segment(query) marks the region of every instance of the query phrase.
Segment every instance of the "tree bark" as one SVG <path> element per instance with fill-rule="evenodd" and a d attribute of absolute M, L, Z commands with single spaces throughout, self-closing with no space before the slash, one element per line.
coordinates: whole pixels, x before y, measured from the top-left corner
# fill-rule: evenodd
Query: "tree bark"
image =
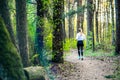
<path fill-rule="evenodd" d="M 20 53 L 22 60 L 23 66 L 26 67 L 29 65 L 29 59 L 28 56 L 29 58 L 28 53 L 29 55 L 28 48 L 28 42 L 27 27 L 27 21 L 26 6 L 26 0 L 16 0 L 16 24 L 17 32 L 18 44 L 20 52 Z"/>
<path fill-rule="evenodd" d="M 65 23 L 65 16 L 63 19 L 63 24 L 62 28 L 63 32 L 63 40 L 65 44 L 65 38 L 68 36 L 66 36 Z M 64 10 L 65 13 L 65 5 L 63 5 L 63 6 Z M 64 4 L 66 2 L 62 3 Z"/>
<path fill-rule="evenodd" d="M 78 12 L 77 14 L 77 31 L 78 33 L 78 29 L 81 28 L 83 29 L 83 22 L 84 16 L 84 12 Z M 82 7 L 82 0 L 77 0 L 77 11 L 79 11 L 80 7 Z"/>
<path fill-rule="evenodd" d="M 98 21 L 98 15 L 99 7 L 99 0 L 98 1 L 98 2 L 96 1 L 98 3 L 96 7 L 95 20 L 96 18 L 95 22 L 96 20 L 96 41 L 99 42 L 99 38 L 98 34 L 99 34 Z"/>
<path fill-rule="evenodd" d="M 102 18 L 101 20 L 102 14 L 102 10 L 103 12 L 102 8 L 102 4 L 100 4 L 100 17 L 99 30 L 99 43 L 103 42 L 102 41 Z M 98 3 L 102 3 L 102 0 L 101 1 Z"/>
<path fill-rule="evenodd" d="M 87 3 L 87 18 L 88 22 L 87 20 L 88 32 L 88 34 L 89 36 L 91 31 L 92 33 L 92 29 L 93 23 L 92 21 L 93 17 L 93 7 L 92 9 L 93 1 L 92 0 L 88 0 Z"/>
<path fill-rule="evenodd" d="M 110 0 L 111 11 L 112 21 L 112 45 L 115 45 L 115 35 L 114 37 L 115 33 L 115 29 L 114 25 L 115 27 L 114 20 L 114 9 L 113 4 L 113 0 Z"/>
<path fill-rule="evenodd" d="M 116 2 L 115 1 L 116 9 L 116 46 L 115 50 L 116 54 L 120 54 L 120 7 L 119 3 L 120 5 L 120 0 L 115 0 Z"/>
<path fill-rule="evenodd" d="M 87 43 L 90 47 L 91 45 L 91 49 L 93 46 L 92 45 L 94 44 L 90 43 L 94 40 L 92 39 L 93 35 L 93 13 L 94 15 L 93 10 L 93 0 L 87 0 L 87 37 L 88 35 L 87 42 Z"/>
<path fill-rule="evenodd" d="M 53 2 L 54 6 L 53 11 L 53 21 L 54 25 L 53 32 L 53 43 L 52 41 L 53 45 L 52 43 L 53 56 L 52 61 L 55 62 L 59 63 L 60 61 L 60 63 L 63 62 L 63 40 L 62 33 L 63 35 L 62 26 L 63 22 L 62 15 L 64 10 L 63 7 L 64 3 L 63 5 L 64 1 L 65 0 L 54 0 Z"/>
<path fill-rule="evenodd" d="M 36 63 L 34 64 L 38 64 L 43 65 L 42 62 L 42 57 L 43 59 L 42 55 L 43 57 L 43 51 L 44 45 L 43 41 L 44 35 L 43 33 L 44 29 L 43 25 L 44 27 L 44 19 L 46 12 L 45 14 L 45 10 L 44 5 L 42 0 L 36 0 L 37 4 L 37 18 L 36 31 L 36 39 L 35 46 L 36 44 L 35 48 L 36 52 L 35 53 L 39 54 L 39 57 L 36 58 L 34 62 Z"/>
<path fill-rule="evenodd" d="M 0 0 L 0 15 L 3 19 L 5 23 L 7 29 L 10 35 L 10 37 L 13 43 L 18 50 L 17 46 L 14 33 L 13 30 L 13 28 L 11 22 L 10 13 L 8 4 L 9 0 Z"/>
<path fill-rule="evenodd" d="M 0 79 L 3 80 L 26 80 L 25 75 L 23 71 L 23 68 L 20 56 L 17 51 L 17 50 L 14 45 L 11 41 L 11 39 L 9 33 L 6 28 L 4 23 L 1 17 L 0 18 Z"/>
<path fill-rule="evenodd" d="M 72 38 L 74 38 L 74 34 L 73 21 L 73 15 L 69 15 L 69 21 L 68 25 L 69 29 L 69 36 L 70 40 Z M 71 0 L 69 0 L 69 5 L 68 3 L 69 11 L 69 12 L 73 10 L 73 4 Z"/>

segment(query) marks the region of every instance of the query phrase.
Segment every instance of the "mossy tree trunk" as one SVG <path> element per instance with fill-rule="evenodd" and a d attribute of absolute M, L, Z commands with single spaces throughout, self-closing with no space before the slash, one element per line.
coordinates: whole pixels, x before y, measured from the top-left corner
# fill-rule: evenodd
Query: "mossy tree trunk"
<path fill-rule="evenodd" d="M 41 62 L 42 62 L 43 50 L 44 45 L 43 40 L 43 36 L 44 38 L 43 33 L 44 19 L 45 13 L 44 15 L 45 11 L 43 4 L 45 2 L 42 0 L 36 0 L 37 4 L 37 18 L 36 31 L 36 35 L 35 48 L 35 54 L 39 54 L 39 57 L 35 58 L 34 63 L 34 64 L 38 64 L 42 65 Z"/>
<path fill-rule="evenodd" d="M 116 47 L 115 52 L 118 54 L 120 54 L 120 4 L 119 6 L 120 0 L 116 0 L 115 5 L 116 3 Z"/>
<path fill-rule="evenodd" d="M 16 0 L 16 27 L 17 25 L 16 29 L 17 27 L 17 32 L 18 44 L 20 52 L 20 53 L 22 60 L 23 66 L 26 67 L 29 65 L 28 50 L 28 42 L 27 27 L 27 21 L 26 6 L 26 0 Z"/>
<path fill-rule="evenodd" d="M 9 0 L 0 0 L 0 15 L 3 19 L 5 23 L 7 29 L 10 35 L 10 37 L 12 41 L 16 48 L 17 48 L 16 42 L 13 30 L 12 23 L 11 25 L 10 13 L 8 4 Z"/>
<path fill-rule="evenodd" d="M 10 38 L 10 36 L 1 17 L 0 18 L 0 79 L 3 80 L 26 80 L 25 77 L 23 70 L 23 67 L 21 62 L 20 55 L 18 53 L 16 48 L 11 41 L 12 41 Z"/>
<path fill-rule="evenodd" d="M 62 17 L 63 11 L 64 10 L 63 7 L 64 3 L 63 5 L 64 1 L 65 0 L 54 0 L 53 3 L 54 4 L 53 8 L 54 6 L 53 11 L 53 20 L 54 26 L 53 31 L 54 29 L 53 34 L 53 43 L 52 41 L 53 45 L 52 43 L 53 56 L 52 61 L 55 62 L 60 63 L 58 62 L 63 62 L 63 42 L 62 33 L 63 35 L 62 27 L 63 21 Z"/>

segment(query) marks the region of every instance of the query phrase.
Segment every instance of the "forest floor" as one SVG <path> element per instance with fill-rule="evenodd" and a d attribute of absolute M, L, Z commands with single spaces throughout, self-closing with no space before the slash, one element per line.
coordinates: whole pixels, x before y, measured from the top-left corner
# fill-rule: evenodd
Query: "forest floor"
<path fill-rule="evenodd" d="M 112 76 L 117 67 L 115 63 L 115 62 L 118 58 L 119 60 L 120 58 L 119 56 L 115 57 L 116 56 L 112 57 L 104 56 L 96 57 L 88 56 L 90 57 L 85 56 L 84 59 L 85 60 L 79 60 L 78 57 L 77 50 L 71 50 L 69 54 L 69 56 L 68 54 L 65 58 L 65 62 L 60 64 L 54 64 L 56 63 L 52 64 L 52 65 L 51 69 L 53 74 L 55 75 L 55 80 L 113 80 L 113 79 L 109 77 Z"/>

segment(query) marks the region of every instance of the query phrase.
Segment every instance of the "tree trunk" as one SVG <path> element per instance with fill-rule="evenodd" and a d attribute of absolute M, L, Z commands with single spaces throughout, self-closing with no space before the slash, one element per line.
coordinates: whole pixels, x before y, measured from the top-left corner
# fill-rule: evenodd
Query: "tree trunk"
<path fill-rule="evenodd" d="M 95 51 L 95 24 L 94 26 L 95 22 L 94 24 L 95 20 L 95 4 L 93 4 L 93 8 L 92 9 L 93 13 L 93 17 L 92 20 L 93 18 L 92 27 L 92 50 Z M 94 2 L 95 2 L 95 1 L 94 0 Z"/>
<path fill-rule="evenodd" d="M 102 34 L 101 30 L 102 32 L 102 23 L 100 22 L 102 22 L 101 18 L 102 14 L 102 7 L 100 3 L 102 2 L 100 0 L 99 4 L 100 10 L 98 11 L 100 11 L 99 15 L 100 13 L 100 17 L 99 28 L 99 43 L 101 43 L 101 39 L 102 37 L 101 32 Z"/>
<path fill-rule="evenodd" d="M 115 50 L 116 54 L 120 54 L 120 7 L 119 3 L 120 5 L 120 0 L 116 0 L 115 4 L 116 6 L 116 46 Z"/>
<path fill-rule="evenodd" d="M 9 34 L 1 17 L 0 18 L 0 79 L 3 80 L 26 80 L 25 77 L 25 73 L 24 75 L 22 63 L 20 57 L 20 56 L 17 51 L 17 50 L 11 41 L 10 35 Z"/>
<path fill-rule="evenodd" d="M 84 16 L 84 12 L 78 12 L 77 14 L 77 31 L 78 33 L 78 29 L 81 28 L 83 29 L 83 22 Z M 79 8 L 80 10 L 82 6 L 83 8 L 82 4 L 82 0 L 77 0 L 77 11 L 79 11 Z"/>
<path fill-rule="evenodd" d="M 22 62 L 24 67 L 27 67 L 29 63 L 28 52 L 28 42 L 27 27 L 27 22 L 26 7 L 26 0 L 16 0 L 16 21 L 17 25 L 16 23 L 17 33 L 18 42 L 21 58 L 22 58 Z"/>
<path fill-rule="evenodd" d="M 98 3 L 96 7 L 95 20 L 96 18 L 95 22 L 96 20 L 95 24 L 96 22 L 96 41 L 99 42 L 99 35 L 98 37 L 99 32 L 97 31 L 99 31 L 98 24 L 98 15 L 99 7 L 99 0 L 98 1 L 98 2 L 96 1 Z M 98 7 L 97 8 L 97 6 L 98 6 Z"/>
<path fill-rule="evenodd" d="M 66 37 L 65 25 L 65 16 L 63 19 L 63 28 L 62 26 L 63 34 L 63 40 L 65 43 L 65 39 L 67 36 Z M 64 7 L 64 13 L 65 11 L 65 5 L 62 6 Z M 64 1 L 63 5 L 64 4 L 65 3 Z"/>
<path fill-rule="evenodd" d="M 69 24 L 68 22 L 69 29 L 69 36 L 70 40 L 72 38 L 74 38 L 74 32 L 73 23 L 72 19 L 73 21 L 73 15 L 69 15 Z M 69 12 L 71 12 L 73 9 L 73 5 L 71 0 L 69 0 L 69 5 L 68 3 L 69 8 Z"/>
<path fill-rule="evenodd" d="M 43 53 L 43 49 L 44 45 L 43 40 L 44 35 L 43 37 L 44 33 L 43 35 L 44 27 L 43 29 L 44 24 L 44 20 L 45 12 L 44 5 L 42 0 L 36 0 L 37 2 L 37 18 L 36 31 L 36 40 L 35 45 L 36 53 L 39 54 L 39 58 L 38 56 L 35 60 L 35 64 L 37 64 L 44 65 L 42 63 Z"/>
<path fill-rule="evenodd" d="M 87 20 L 88 32 L 88 34 L 89 36 L 91 31 L 92 33 L 92 29 L 93 23 L 92 21 L 93 17 L 93 7 L 92 9 L 93 1 L 92 0 L 88 0 L 87 3 L 87 18 L 88 22 Z"/>
<path fill-rule="evenodd" d="M 105 18 L 106 25 L 105 30 L 105 41 L 104 39 L 105 43 L 106 44 L 110 43 L 108 44 L 111 45 L 112 45 L 111 40 L 111 36 L 109 35 L 113 34 L 111 32 L 111 27 L 110 27 L 112 23 L 109 21 L 111 21 L 110 18 L 111 20 L 110 13 L 111 15 L 110 10 L 110 2 L 109 1 L 105 1 L 109 4 L 106 6 L 105 12 L 106 12 L 105 16 L 106 20 Z M 105 45 L 103 46 L 105 47 L 104 50 L 107 50 L 108 49 L 108 45 Z M 110 25 L 110 23 L 111 23 L 111 24 Z"/>
<path fill-rule="evenodd" d="M 53 21 L 54 25 L 53 32 L 53 43 L 52 41 L 53 45 L 52 43 L 53 56 L 52 61 L 55 62 L 59 63 L 60 61 L 60 63 L 63 62 L 63 40 L 62 33 L 63 35 L 62 26 L 62 21 L 63 23 L 62 19 L 63 21 L 62 16 L 64 10 L 63 7 L 64 3 L 63 5 L 64 1 L 65 0 L 54 0 L 53 2 L 54 6 L 53 11 Z"/>
<path fill-rule="evenodd" d="M 65 0 L 67 1 L 64 3 L 68 3 L 65 5 L 65 12 L 67 13 L 64 13 L 68 16 L 65 16 L 65 26 L 66 34 L 66 38 L 69 38 L 69 16 L 67 14 L 69 11 L 69 0 Z"/>
<path fill-rule="evenodd" d="M 14 34 L 13 29 L 11 22 L 10 15 L 9 8 L 8 4 L 9 0 L 0 0 L 0 15 L 3 19 L 5 23 L 7 29 L 10 35 L 10 37 L 12 41 L 16 48 L 17 48 L 17 46 Z"/>
<path fill-rule="evenodd" d="M 112 12 L 111 10 L 112 22 L 112 45 L 115 45 L 115 35 L 114 37 L 115 33 L 115 29 L 114 25 L 115 27 L 114 20 L 114 9 L 113 4 L 113 0 L 110 0 L 110 4 L 111 8 Z"/>
<path fill-rule="evenodd" d="M 87 0 L 87 35 L 88 37 L 87 42 L 88 46 L 91 46 L 92 48 L 92 44 L 91 43 L 93 39 L 92 40 L 93 35 L 92 37 L 93 34 L 92 31 L 93 31 L 93 13 L 94 15 L 93 11 L 93 7 L 92 9 L 93 5 L 93 0 Z M 92 34 L 90 34 L 91 32 Z"/>

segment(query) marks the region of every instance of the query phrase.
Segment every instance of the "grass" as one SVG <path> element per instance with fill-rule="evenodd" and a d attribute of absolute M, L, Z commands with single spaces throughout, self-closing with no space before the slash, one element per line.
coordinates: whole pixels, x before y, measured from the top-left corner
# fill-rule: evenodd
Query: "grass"
<path fill-rule="evenodd" d="M 110 57 L 115 56 L 115 55 L 114 51 L 109 52 L 102 50 L 98 50 L 93 52 L 93 51 L 89 49 L 90 50 L 84 50 L 84 56 L 92 56 L 90 57 L 94 56 L 93 57 L 106 56 Z M 65 49 L 64 53 L 64 57 L 69 56 L 71 52 L 69 51 L 71 50 L 66 51 Z M 76 50 L 77 50 L 77 49 L 76 48 Z"/>
<path fill-rule="evenodd" d="M 109 52 L 106 52 L 102 50 L 98 50 L 93 52 L 92 50 L 85 50 L 84 53 L 85 56 L 115 56 L 113 51 Z"/>

